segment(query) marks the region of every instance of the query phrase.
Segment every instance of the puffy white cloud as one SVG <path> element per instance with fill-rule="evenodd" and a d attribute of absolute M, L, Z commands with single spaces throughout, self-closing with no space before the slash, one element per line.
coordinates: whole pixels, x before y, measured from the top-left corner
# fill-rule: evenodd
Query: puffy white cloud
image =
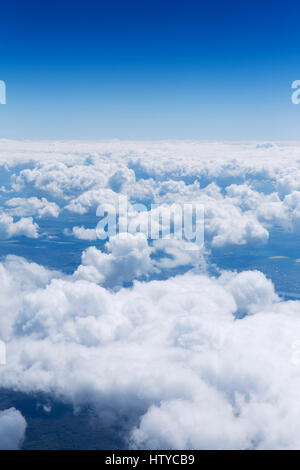
<path fill-rule="evenodd" d="M 17 409 L 11 408 L 6 410 L 0 411 L 0 450 L 16 450 L 20 448 L 23 442 L 27 425 L 25 420 L 21 413 Z"/>
<path fill-rule="evenodd" d="M 23 191 L 31 193 L 34 189 L 37 192 L 45 192 L 55 197 L 60 197 L 69 198 L 74 194 L 91 188 L 95 184 L 103 182 L 103 178 L 100 172 L 93 167 L 86 166 L 81 164 L 69 165 L 60 161 L 46 161 L 38 163 L 33 169 L 28 168 L 22 169 L 18 175 L 14 175 L 12 187 L 15 191 Z"/>
<path fill-rule="evenodd" d="M 225 273 L 220 277 L 219 282 L 223 282 L 226 286 L 227 291 L 231 292 L 236 302 L 239 314 L 251 314 L 262 311 L 278 301 L 278 297 L 275 292 L 272 282 L 265 277 L 260 271 L 246 271 L 237 274 Z"/>
<path fill-rule="evenodd" d="M 84 279 L 96 282 L 107 287 L 116 287 L 121 286 L 125 282 L 129 282 L 143 275 L 146 275 L 153 270 L 153 265 L 150 258 L 151 250 L 148 245 L 146 237 L 141 232 L 134 235 L 127 233 L 122 233 L 111 238 L 106 244 L 106 248 L 110 253 L 104 253 L 94 247 L 89 248 L 82 254 L 82 263 L 74 274 L 75 279 Z"/>
<path fill-rule="evenodd" d="M 253 143 L 177 142 L 50 142 L 41 144 L 36 142 L 21 143 L 2 141 L 0 161 L 8 174 L 14 171 L 13 165 L 17 164 L 22 168 L 12 174 L 11 185 L 6 191 L 14 190 L 29 195 L 31 199 L 19 198 L 20 207 L 16 206 L 14 211 L 33 211 L 38 199 L 41 203 L 44 192 L 55 198 L 61 198 L 67 201 L 66 207 L 69 211 L 80 214 L 95 213 L 99 204 L 115 203 L 119 194 L 127 195 L 131 202 L 147 200 L 160 204 L 166 203 L 197 202 L 203 204 L 206 209 L 207 242 L 216 247 L 267 242 L 269 230 L 279 223 L 285 230 L 299 230 L 298 209 L 290 207 L 288 199 L 292 192 L 299 190 L 298 159 L 299 148 L 297 144 L 274 144 L 267 146 L 263 143 Z M 48 203 L 47 207 L 35 210 L 54 215 L 58 213 L 58 208 Z"/>
<path fill-rule="evenodd" d="M 199 249 L 195 244 L 187 242 L 184 240 L 179 240 L 171 239 L 173 240 L 160 239 L 153 242 L 153 253 L 162 252 L 162 256 L 157 257 L 154 262 L 155 266 L 160 269 L 170 269 L 182 266 L 193 266 L 200 267 L 204 272 L 206 263 L 204 256 L 203 249 Z"/>
<path fill-rule="evenodd" d="M 118 195 L 110 189 L 105 188 L 102 189 L 86 191 L 81 194 L 76 198 L 72 199 L 70 203 L 66 205 L 66 209 L 72 212 L 80 214 L 85 214 L 92 210 L 96 213 L 97 207 L 101 204 L 112 204 L 117 201 Z"/>
<path fill-rule="evenodd" d="M 110 177 L 108 181 L 109 186 L 113 191 L 118 193 L 123 192 L 130 190 L 130 187 L 134 184 L 136 180 L 134 171 L 131 169 L 127 169 L 129 168 L 125 167 L 118 170 L 111 176 Z"/>
<path fill-rule="evenodd" d="M 82 262 L 71 276 L 55 272 L 11 255 L 0 264 L 0 337 L 7 342 L 7 364 L 0 368 L 1 386 L 28 393 L 41 391 L 53 398 L 73 404 L 75 410 L 87 404 L 93 407 L 101 420 L 121 428 L 128 445 L 139 448 L 198 448 L 277 449 L 300 448 L 299 365 L 300 301 L 284 301 L 276 294 L 272 282 L 258 271 L 224 272 L 215 277 L 207 275 L 202 253 L 187 250 L 187 241 L 157 240 L 150 247 L 143 234 L 130 234 L 110 238 L 104 253 L 90 246 L 82 255 Z M 6 204 L 5 210 L 26 211 L 37 216 L 57 214 L 58 208 L 44 198 L 44 192 L 54 199 L 61 198 L 67 211 L 82 215 L 94 212 L 99 204 L 115 203 L 120 194 L 130 197 L 131 223 L 143 223 L 147 213 L 133 213 L 132 202 L 145 200 L 161 204 L 197 202 L 205 207 L 206 241 L 208 248 L 267 242 L 274 225 L 279 223 L 285 229 L 299 230 L 299 146 L 295 144 L 275 144 L 270 146 L 255 143 L 169 142 L 15 143 L 1 142 L 0 161 L 11 176 L 11 185 L 5 183 L 4 201 L 10 190 L 20 192 Z M 15 221 L 11 215 L 2 213 L 0 217 L 3 237 L 23 235 L 36 237 L 38 228 L 30 217 Z M 152 275 L 187 265 L 191 270 L 184 275 L 175 275 L 165 280 L 150 280 Z M 76 224 L 71 231 L 75 237 L 92 241 L 96 239 L 96 231 Z"/>
<path fill-rule="evenodd" d="M 71 233 L 77 238 L 83 240 L 96 240 L 97 238 L 97 234 L 96 229 L 87 229 L 82 226 L 74 226 Z"/>
<path fill-rule="evenodd" d="M 83 267 L 94 267 L 94 279 L 80 279 L 78 275 L 62 276 L 15 257 L 9 258 L 1 268 L 3 284 L 1 304 L 7 321 L 7 364 L 0 369 L 1 386 L 29 392 L 42 391 L 59 399 L 73 403 L 75 408 L 88 404 L 94 407 L 101 419 L 106 419 L 112 427 L 117 420 L 133 447 L 170 448 L 300 448 L 300 409 L 297 391 L 300 385 L 297 343 L 300 336 L 300 301 L 285 302 L 278 298 L 271 282 L 258 272 L 224 273 L 216 278 L 194 272 L 163 281 L 137 282 L 131 287 L 114 292 L 94 283 L 101 274 L 109 277 L 112 270 L 130 278 L 142 269 L 138 255 L 145 248 L 144 241 L 141 235 L 111 241 L 111 254 L 104 254 L 95 249 L 88 249 L 83 256 Z M 123 270 L 122 259 L 132 251 L 134 260 L 129 271 Z M 13 290 L 15 294 L 14 304 L 10 297 Z"/>
<path fill-rule="evenodd" d="M 24 300 L 24 295 L 28 293 L 45 287 L 53 277 L 60 278 L 60 273 L 48 270 L 35 263 L 30 263 L 24 259 L 13 255 L 8 255 L 0 265 L 0 283 L 2 287 L 0 291 L 0 302 L 5 310 L 0 316 L 0 325 L 1 339 L 6 340 L 11 337 L 17 316 Z"/>
<path fill-rule="evenodd" d="M 255 243 L 261 244 L 266 243 L 269 237 L 268 230 L 258 221 L 254 215 L 249 212 L 243 213 L 239 208 L 225 202 L 220 201 L 211 203 L 211 201 L 207 201 L 205 205 L 205 225 L 206 233 L 212 237 L 212 247 L 221 247 L 225 245 L 239 245 Z"/>
<path fill-rule="evenodd" d="M 234 416 L 231 404 L 212 388 L 203 383 L 198 397 L 192 401 L 177 399 L 163 402 L 159 405 L 151 407 L 141 420 L 140 426 L 133 431 L 131 445 L 136 448 L 157 449 L 203 449 L 207 450 L 232 449 L 246 449 L 250 447 L 248 435 L 250 430 L 245 421 Z"/>
<path fill-rule="evenodd" d="M 14 237 L 23 236 L 30 238 L 38 238 L 38 224 L 34 223 L 32 217 L 23 217 L 15 222 L 13 217 L 9 215 L 4 213 L 0 214 L 0 239 L 9 239 Z"/>
<path fill-rule="evenodd" d="M 9 213 L 14 216 L 24 217 L 25 216 L 37 216 L 38 218 L 47 217 L 58 217 L 60 211 L 59 207 L 56 203 L 50 202 L 45 198 L 40 199 L 36 197 L 32 197 L 28 198 L 14 198 L 7 200 L 5 204 L 10 208 Z"/>

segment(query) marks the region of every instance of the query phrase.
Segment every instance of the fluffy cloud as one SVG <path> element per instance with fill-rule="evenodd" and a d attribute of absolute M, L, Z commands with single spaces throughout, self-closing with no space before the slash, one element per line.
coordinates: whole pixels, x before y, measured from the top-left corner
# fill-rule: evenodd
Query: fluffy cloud
<path fill-rule="evenodd" d="M 212 248 L 219 248 L 228 245 L 239 245 L 263 243 L 268 241 L 269 231 L 279 224 L 286 230 L 299 230 L 299 208 L 290 205 L 299 188 L 298 162 L 298 146 L 294 144 L 280 144 L 251 143 L 229 144 L 209 142 L 122 142 L 118 141 L 93 143 L 57 142 L 39 144 L 34 142 L 20 143 L 3 141 L 0 157 L 6 177 L 10 183 L 3 189 L 22 194 L 22 197 L 15 197 L 6 203 L 10 208 L 11 214 L 36 215 L 40 217 L 47 215 L 57 216 L 60 208 L 44 199 L 45 194 L 50 195 L 70 212 L 81 215 L 95 213 L 99 204 L 115 203 L 119 194 L 128 196 L 131 202 L 142 201 L 171 204 L 185 202 L 197 202 L 203 204 L 206 210 L 207 243 L 212 244 Z M 95 239 L 91 234 L 75 228 L 75 236 Z"/>
<path fill-rule="evenodd" d="M 20 448 L 24 439 L 27 425 L 25 420 L 21 413 L 17 409 L 11 408 L 0 412 L 0 450 L 16 450 Z"/>
<path fill-rule="evenodd" d="M 96 229 L 87 229 L 82 226 L 74 226 L 71 233 L 77 238 L 83 240 L 91 240 L 89 241 L 96 240 L 97 238 L 97 234 Z M 68 232 L 65 233 L 68 234 Z"/>
<path fill-rule="evenodd" d="M 167 269 L 177 268 L 181 266 L 193 266 L 200 267 L 203 272 L 206 264 L 203 249 L 197 249 L 197 245 L 181 240 L 166 240 L 160 239 L 153 242 L 153 254 L 162 253 L 161 256 L 157 256 L 154 261 L 154 266 L 162 270 Z"/>
<path fill-rule="evenodd" d="M 50 194 L 54 197 L 68 198 L 72 195 L 84 190 L 87 190 L 97 183 L 103 181 L 103 177 L 95 168 L 82 165 L 68 165 L 62 162 L 55 162 L 48 161 L 39 163 L 32 169 L 28 168 L 22 169 L 18 175 L 13 175 L 12 180 L 12 187 L 14 191 L 21 191 L 26 193 L 39 192 Z"/>
<path fill-rule="evenodd" d="M 96 282 L 107 287 L 117 287 L 122 286 L 124 282 L 129 282 L 143 275 L 147 275 L 154 268 L 150 258 L 151 250 L 148 245 L 146 237 L 140 233 L 133 235 L 128 233 L 123 233 L 111 238 L 106 244 L 106 248 L 110 253 L 104 253 L 94 247 L 89 248 L 82 254 L 82 263 L 74 274 L 75 279 L 84 279 Z"/>
<path fill-rule="evenodd" d="M 0 239 L 9 239 L 18 236 L 24 236 L 30 238 L 38 238 L 38 224 L 34 223 L 32 217 L 23 217 L 15 222 L 13 217 L 3 213 L 0 216 Z"/>
<path fill-rule="evenodd" d="M 80 214 L 85 214 L 92 210 L 95 214 L 98 206 L 101 204 L 109 204 L 117 202 L 118 195 L 110 189 L 100 189 L 96 190 L 85 191 L 76 198 L 72 199 L 70 203 L 66 205 L 66 209 L 72 212 Z"/>
<path fill-rule="evenodd" d="M 75 411 L 88 404 L 111 431 L 118 427 L 126 445 L 134 448 L 277 449 L 300 448 L 300 408 L 298 400 L 300 355 L 300 301 L 282 301 L 276 293 L 272 281 L 258 271 L 220 272 L 214 276 L 209 274 L 209 252 L 190 251 L 191 245 L 185 240 L 155 240 L 151 246 L 142 233 L 110 237 L 103 251 L 90 245 L 82 254 L 81 263 L 71 275 L 53 271 L 15 256 L 9 256 L 0 262 L 0 332 L 7 345 L 7 364 L 0 368 L 1 387 L 27 393 L 44 392 L 50 398 L 73 404 Z M 96 230 L 86 227 L 80 216 L 91 226 L 91 218 L 99 204 L 116 203 L 120 194 L 128 196 L 132 225 L 142 224 L 148 213 L 133 212 L 133 202 L 165 204 L 192 202 L 204 205 L 206 248 L 213 250 L 228 246 L 268 243 L 270 233 L 278 223 L 283 230 L 300 229 L 299 145 L 285 144 L 172 142 L 18 143 L 1 142 L 0 157 L 5 184 L 1 202 L 4 211 L 0 216 L 2 238 L 24 235 L 34 238 L 38 236 L 38 227 L 31 217 L 66 215 L 65 225 L 59 217 L 54 235 L 69 223 L 75 238 L 96 241 Z M 16 446 L 20 445 L 24 432 L 24 422 L 16 410 L 7 410 L 12 425 Z M 0 436 L 11 434 L 1 426 L 9 426 L 0 413 Z M 180 276 L 176 268 L 187 267 L 189 271 Z M 16 221 L 11 215 L 19 215 L 28 216 Z M 161 273 L 166 279 L 154 280 Z"/>
<path fill-rule="evenodd" d="M 268 308 L 268 306 L 278 302 L 278 297 L 275 292 L 274 287 L 271 281 L 266 279 L 266 278 L 260 271 L 246 271 L 233 275 L 230 273 L 224 272 L 220 277 L 219 282 L 224 283 L 227 289 L 234 297 L 239 315 L 252 314 L 262 311 Z"/>
<path fill-rule="evenodd" d="M 300 336 L 300 301 L 283 302 L 275 293 L 272 283 L 259 272 L 226 272 L 216 278 L 195 271 L 163 281 L 137 282 L 131 287 L 114 292 L 95 283 L 101 274 L 118 280 L 117 274 L 131 278 L 141 269 L 138 253 L 145 249 L 143 235 L 122 240 L 113 240 L 110 254 L 102 254 L 95 249 L 84 252 L 82 268 L 95 267 L 92 276 L 62 276 L 15 257 L 8 259 L 2 266 L 3 289 L 1 303 L 6 314 L 7 365 L 0 369 L 1 384 L 5 387 L 30 392 L 42 391 L 61 400 L 73 403 L 75 408 L 88 404 L 111 426 L 118 422 L 132 447 L 145 448 L 300 448 L 300 410 L 297 392 L 300 385 L 297 343 Z M 122 258 L 132 252 L 129 272 L 124 269 Z M 12 290 L 16 293 L 13 302 L 10 294 Z"/>
<path fill-rule="evenodd" d="M 5 204 L 10 208 L 9 213 L 14 216 L 20 216 L 18 217 L 27 216 L 37 216 L 38 218 L 47 217 L 53 217 L 58 218 L 60 209 L 56 203 L 50 202 L 45 198 L 39 199 L 36 197 L 27 198 L 13 198 L 8 200 Z"/>
<path fill-rule="evenodd" d="M 20 217 L 37 216 L 38 218 L 47 217 L 59 217 L 59 209 L 58 205 L 53 202 L 49 202 L 46 198 L 38 199 L 37 197 L 23 198 L 16 197 L 8 200 L 4 204 L 9 207 L 9 213 L 14 216 Z"/>

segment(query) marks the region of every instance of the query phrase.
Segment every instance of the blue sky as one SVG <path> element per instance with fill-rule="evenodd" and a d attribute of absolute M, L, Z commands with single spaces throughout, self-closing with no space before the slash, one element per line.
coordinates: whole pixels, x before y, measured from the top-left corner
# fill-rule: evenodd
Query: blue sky
<path fill-rule="evenodd" d="M 0 138 L 35 139 L 182 139 L 299 139 L 300 107 L 291 104 L 291 82 L 300 78 L 299 61 L 299 1 L 259 1 L 157 1 L 84 1 L 44 2 L 28 0 L 7 2 L 1 6 L 0 53 L 0 79 L 7 83 L 7 104 L 0 106 Z"/>

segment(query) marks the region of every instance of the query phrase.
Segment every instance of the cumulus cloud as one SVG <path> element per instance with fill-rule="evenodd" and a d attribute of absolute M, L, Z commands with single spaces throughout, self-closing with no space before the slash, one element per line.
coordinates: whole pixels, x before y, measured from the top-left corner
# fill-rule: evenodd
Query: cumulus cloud
<path fill-rule="evenodd" d="M 154 261 L 155 266 L 160 269 L 170 269 L 177 268 L 181 266 L 193 266 L 200 267 L 204 272 L 206 263 L 203 250 L 195 245 L 184 240 L 175 240 L 177 239 L 167 240 L 160 239 L 153 242 L 153 254 L 162 253 L 160 257 L 159 255 Z"/>
<path fill-rule="evenodd" d="M 13 198 L 8 200 L 5 204 L 10 208 L 9 213 L 14 216 L 22 217 L 27 216 L 37 216 L 38 218 L 47 217 L 53 217 L 58 218 L 60 209 L 56 203 L 50 202 L 45 198 L 40 199 L 36 197 L 31 197 L 29 198 Z"/>
<path fill-rule="evenodd" d="M 252 314 L 268 308 L 268 306 L 278 302 L 278 297 L 275 292 L 273 284 L 270 279 L 269 281 L 260 271 L 246 271 L 234 274 L 225 272 L 220 277 L 219 282 L 223 282 L 226 287 L 227 291 L 231 292 L 235 299 L 239 315 Z"/>
<path fill-rule="evenodd" d="M 45 161 L 37 164 L 33 169 L 27 168 L 21 170 L 19 174 L 12 175 L 12 187 L 14 191 L 22 191 L 30 194 L 33 190 L 52 195 L 53 197 L 68 198 L 80 191 L 87 190 L 97 183 L 102 180 L 101 175 L 95 168 L 76 164 L 72 166 L 60 161 Z"/>
<path fill-rule="evenodd" d="M 134 235 L 125 233 L 122 233 L 111 238 L 106 244 L 106 248 L 111 253 L 104 253 L 94 247 L 89 248 L 82 254 L 82 263 L 74 274 L 75 279 L 84 279 L 96 282 L 107 287 L 115 287 L 122 286 L 124 282 L 129 282 L 143 275 L 147 275 L 154 268 L 150 258 L 151 250 L 143 233 L 138 233 Z"/>
<path fill-rule="evenodd" d="M 117 421 L 129 439 L 128 445 L 137 448 L 300 448 L 300 410 L 298 396 L 294 392 L 300 385 L 294 346 L 300 335 L 300 301 L 283 301 L 275 294 L 273 284 L 262 274 L 255 271 L 238 273 L 224 272 L 217 278 L 194 272 L 163 281 L 135 282 L 133 287 L 120 289 L 115 292 L 96 283 L 104 275 L 115 280 L 118 272 L 130 279 L 143 269 L 137 254 L 147 247 L 142 236 L 112 241 L 110 255 L 88 249 L 83 256 L 83 267 L 95 268 L 86 275 L 61 276 L 17 258 L 9 259 L 1 267 L 5 287 L 1 302 L 10 326 L 7 330 L 7 365 L 0 369 L 1 385 L 28 392 L 41 391 L 73 404 L 75 408 L 89 404 L 94 407 L 100 419 L 106 419 L 112 428 Z M 123 269 L 122 258 L 132 251 L 130 270 Z M 17 300 L 13 305 L 9 289 L 14 289 Z M 17 280 L 11 273 L 19 272 Z"/>
<path fill-rule="evenodd" d="M 86 191 L 81 194 L 77 197 L 71 200 L 71 202 L 66 205 L 66 209 L 72 212 L 80 214 L 85 214 L 92 210 L 95 214 L 98 206 L 101 204 L 109 204 L 117 202 L 118 195 L 110 189 L 101 189 Z"/>
<path fill-rule="evenodd" d="M 119 193 L 122 191 L 130 190 L 130 186 L 134 184 L 136 180 L 135 176 L 135 172 L 131 169 L 124 167 L 115 172 L 109 179 L 108 182 L 110 188 L 115 192 Z"/>
<path fill-rule="evenodd" d="M 86 227 L 79 217 L 95 215 L 98 205 L 116 203 L 120 194 L 128 197 L 132 226 L 142 225 L 149 214 L 133 212 L 133 202 L 164 204 L 192 202 L 202 204 L 205 210 L 206 262 L 203 253 L 189 250 L 190 244 L 184 240 L 158 240 L 150 244 L 142 233 L 132 233 L 111 237 L 103 251 L 91 245 L 82 253 L 81 262 L 71 275 L 53 271 L 15 256 L 9 256 L 0 263 L 0 335 L 7 345 L 7 364 L 0 368 L 1 386 L 27 393 L 44 392 L 51 399 L 71 403 L 76 411 L 88 404 L 112 431 L 117 423 L 126 445 L 133 448 L 230 449 L 283 449 L 300 448 L 299 363 L 300 301 L 283 301 L 276 293 L 272 281 L 259 271 L 218 271 L 215 276 L 209 274 L 209 251 L 229 246 L 267 243 L 271 232 L 278 223 L 285 230 L 300 230 L 299 146 L 295 144 L 240 143 L 160 142 L 40 143 L 4 141 L 1 146 L 0 161 L 8 178 L 2 198 L 15 193 L 5 204 L 0 217 L 2 238 L 24 235 L 34 238 L 38 237 L 38 227 L 31 217 L 60 216 L 63 208 L 71 219 L 73 236 L 94 243 L 97 231 Z M 13 424 L 14 446 L 20 446 L 26 425 L 17 411 L 6 410 Z M 9 431 L 2 431 L 3 415 L 0 413 L 0 435 L 11 435 Z M 176 269 L 186 266 L 190 270 L 181 276 Z M 153 280 L 162 270 L 167 279 Z"/>
<path fill-rule="evenodd" d="M 97 238 L 97 234 L 96 229 L 86 229 L 85 227 L 81 226 L 74 226 L 71 233 L 77 238 L 83 240 L 91 240 L 89 241 L 96 240 Z"/>
<path fill-rule="evenodd" d="M 236 143 L 194 142 L 123 142 L 119 141 L 94 143 L 56 142 L 42 143 L 28 142 L 22 146 L 16 142 L 3 141 L 0 156 L 0 161 L 11 179 L 5 190 L 25 194 L 29 198 L 15 197 L 6 203 L 10 208 L 11 214 L 21 215 L 22 210 L 27 212 L 22 215 L 57 216 L 60 208 L 45 198 L 46 194 L 57 200 L 71 213 L 82 215 L 95 212 L 99 204 L 114 203 L 119 195 L 127 195 L 131 203 L 149 201 L 159 204 L 169 204 L 185 202 L 198 202 L 206 207 L 206 220 L 207 242 L 215 248 L 231 245 L 266 243 L 269 237 L 269 231 L 279 224 L 285 230 L 299 231 L 299 219 L 298 208 L 290 206 L 290 196 L 299 190 L 298 149 L 297 144 Z M 76 230 L 77 235 L 88 236 L 81 231 Z M 17 170 L 13 167 L 18 164 Z"/>
<path fill-rule="evenodd" d="M 13 217 L 7 214 L 3 213 L 0 216 L 0 239 L 9 239 L 14 237 L 23 236 L 30 238 L 38 238 L 38 224 L 34 223 L 32 217 L 21 217 L 18 221 L 14 221 Z"/>
<path fill-rule="evenodd" d="M 25 419 L 19 411 L 14 408 L 11 408 L 6 410 L 0 411 L 0 450 L 16 450 L 20 448 L 23 442 L 27 425 Z"/>

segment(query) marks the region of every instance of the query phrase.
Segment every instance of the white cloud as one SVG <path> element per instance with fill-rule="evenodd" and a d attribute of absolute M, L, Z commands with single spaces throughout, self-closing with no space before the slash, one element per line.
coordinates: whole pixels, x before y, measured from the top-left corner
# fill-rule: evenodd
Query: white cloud
<path fill-rule="evenodd" d="M 21 413 L 17 409 L 11 408 L 6 410 L 0 411 L 0 450 L 16 450 L 20 448 L 23 442 L 27 425 L 25 420 Z"/>
<path fill-rule="evenodd" d="M 280 300 L 271 281 L 258 271 L 224 272 L 215 277 L 207 275 L 202 255 L 184 250 L 187 242 L 158 240 L 150 247 L 142 233 L 110 238 L 104 253 L 90 246 L 82 255 L 82 262 L 71 276 L 53 272 L 21 258 L 10 256 L 0 264 L 0 335 L 7 343 L 7 364 L 0 368 L 1 386 L 28 393 L 41 391 L 53 398 L 73 404 L 75 410 L 87 404 L 94 407 L 100 419 L 121 428 L 133 447 L 193 449 L 198 448 L 277 449 L 300 448 L 299 362 L 300 302 Z M 98 204 L 114 203 L 119 194 L 126 194 L 134 202 L 143 199 L 162 204 L 196 202 L 204 204 L 207 248 L 267 243 L 270 232 L 276 224 L 299 231 L 300 226 L 299 145 L 246 143 L 154 142 L 42 143 L 1 141 L 0 161 L 12 177 L 4 191 L 21 192 L 6 203 L 6 210 L 27 211 L 25 215 L 58 215 L 59 207 L 44 198 L 45 193 L 62 200 L 71 213 L 83 215 L 95 211 Z M 2 213 L 0 217 L 2 239 L 22 235 L 38 237 L 38 227 L 30 217 L 15 221 L 11 215 Z M 162 281 L 148 281 L 154 273 L 187 265 L 193 270 Z M 96 239 L 95 230 L 77 224 L 71 230 L 75 237 L 92 241 Z M 146 214 L 133 214 L 134 222 L 142 221 Z M 17 164 L 21 166 L 21 170 L 12 167 Z"/>
<path fill-rule="evenodd" d="M 6 319 L 7 365 L 0 369 L 1 386 L 29 392 L 42 391 L 62 400 L 70 402 L 77 408 L 88 403 L 96 409 L 100 419 L 109 419 L 112 426 L 117 421 L 127 434 L 133 447 L 183 448 L 300 448 L 300 407 L 297 393 L 300 383 L 297 363 L 293 359 L 295 342 L 300 338 L 300 302 L 283 302 L 276 296 L 272 283 L 259 272 L 224 273 L 217 279 L 204 274 L 190 273 L 163 281 L 135 282 L 133 287 L 114 292 L 96 284 L 101 275 L 110 280 L 110 272 L 131 278 L 141 271 L 142 256 L 138 257 L 146 248 L 142 235 L 124 240 L 112 240 L 110 255 L 88 248 L 83 257 L 83 267 L 95 268 L 88 281 L 77 276 L 60 276 L 16 258 L 8 259 L 2 267 L 2 306 Z M 123 256 L 130 261 L 128 271 L 123 270 Z M 247 316 L 241 319 L 234 318 L 241 313 Z M 16 299 L 10 298 L 13 290 Z"/>
<path fill-rule="evenodd" d="M 80 214 L 85 214 L 92 210 L 93 210 L 95 215 L 97 207 L 101 204 L 111 204 L 118 200 L 117 199 L 118 195 L 111 190 L 104 188 L 105 189 L 92 190 L 84 192 L 77 197 L 72 199 L 70 203 L 66 205 L 66 209 L 72 212 Z"/>
<path fill-rule="evenodd" d="M 247 271 L 236 274 L 225 273 L 220 277 L 219 282 L 223 282 L 227 290 L 233 295 L 237 305 L 238 311 L 241 314 L 251 314 L 262 311 L 278 301 L 278 297 L 275 292 L 274 287 L 271 280 L 267 280 L 263 273 L 256 271 Z"/>
<path fill-rule="evenodd" d="M 27 216 L 37 216 L 38 218 L 47 217 L 53 217 L 58 218 L 60 210 L 58 205 L 56 203 L 50 202 L 45 198 L 38 199 L 37 197 L 31 197 L 29 198 L 14 198 L 10 199 L 5 203 L 10 209 L 9 214 L 20 217 Z"/>
<path fill-rule="evenodd" d="M 18 198 L 20 206 L 14 209 L 19 215 L 21 210 L 33 211 L 38 201 L 46 203 L 44 193 L 67 201 L 66 207 L 69 211 L 80 214 L 95 213 L 98 204 L 113 203 L 119 194 L 126 194 L 133 202 L 145 199 L 160 204 L 164 203 L 197 202 L 206 206 L 206 216 L 207 243 L 211 242 L 213 247 L 232 245 L 266 243 L 273 227 L 279 224 L 286 230 L 300 230 L 298 209 L 290 207 L 289 196 L 299 189 L 298 161 L 299 145 L 291 143 L 266 145 L 262 143 L 223 143 L 190 141 L 174 142 L 48 142 L 42 143 L 1 141 L 0 160 L 9 174 L 14 164 L 20 164 L 21 170 L 12 175 L 11 187 L 5 189 L 24 193 L 31 198 Z M 49 203 L 44 209 L 47 214 L 57 215 L 59 209 Z M 42 208 L 35 210 L 43 212 Z"/>
<path fill-rule="evenodd" d="M 23 236 L 30 238 L 38 238 L 38 224 L 34 223 L 32 217 L 23 217 L 15 222 L 13 217 L 3 213 L 0 216 L 0 239 L 9 239 L 14 237 Z"/>
<path fill-rule="evenodd" d="M 204 254 L 202 249 L 198 249 L 195 245 L 184 240 L 174 240 L 176 239 L 168 240 L 164 239 L 160 239 L 153 242 L 153 253 L 162 252 L 163 254 L 154 261 L 155 266 L 160 269 L 170 269 L 182 266 L 192 266 L 201 267 L 204 272 L 205 269 L 205 263 Z"/>
<path fill-rule="evenodd" d="M 75 164 L 69 165 L 60 161 L 52 161 L 48 161 L 37 163 L 33 169 L 26 168 L 20 171 L 19 175 L 14 175 L 12 187 L 15 191 L 36 192 L 46 192 L 54 197 L 69 198 L 73 195 L 81 191 L 90 189 L 94 185 L 99 182 L 103 181 L 102 174 L 93 167 Z"/>
<path fill-rule="evenodd" d="M 153 270 L 153 265 L 150 258 L 151 250 L 148 245 L 146 237 L 142 233 L 133 234 L 122 233 L 114 237 L 111 237 L 109 242 L 106 243 L 106 247 L 110 254 L 104 253 L 94 247 L 90 247 L 82 254 L 82 263 L 74 274 L 75 279 L 84 279 L 96 282 L 104 286 L 114 288 L 122 286 L 123 282 L 129 282 L 143 275 L 146 275 Z"/>
<path fill-rule="evenodd" d="M 97 238 L 97 234 L 96 229 L 87 229 L 82 226 L 74 226 L 72 230 L 72 233 L 76 238 L 84 240 L 96 240 Z"/>

